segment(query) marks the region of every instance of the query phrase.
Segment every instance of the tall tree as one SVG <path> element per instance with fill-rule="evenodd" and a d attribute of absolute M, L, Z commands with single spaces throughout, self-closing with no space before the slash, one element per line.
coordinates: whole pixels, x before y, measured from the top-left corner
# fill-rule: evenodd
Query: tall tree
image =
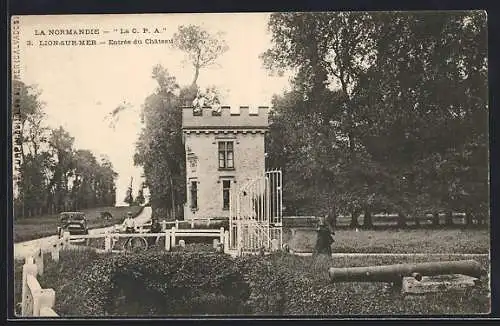
<path fill-rule="evenodd" d="M 192 85 L 196 87 L 200 69 L 214 65 L 219 56 L 225 53 L 229 49 L 226 43 L 222 38 L 222 34 L 218 33 L 214 35 L 196 25 L 188 25 L 186 26 L 179 26 L 178 31 L 173 35 L 174 46 L 186 54 L 186 60 L 194 67 L 194 75 Z"/>
<path fill-rule="evenodd" d="M 177 209 L 172 204 L 178 205 L 183 203 L 185 194 L 184 168 L 184 146 L 182 142 L 182 113 L 180 109 L 179 90 L 175 77 L 171 76 L 167 70 L 161 66 L 155 66 L 152 77 L 158 82 L 157 90 L 146 99 L 143 107 L 142 118 L 144 125 L 136 145 L 136 152 L 134 156 L 134 163 L 143 167 L 146 183 L 151 193 L 151 204 L 156 214 L 166 216 L 168 212 Z"/>
<path fill-rule="evenodd" d="M 360 84 L 357 102 L 364 126 L 363 142 L 373 157 L 403 181 L 403 191 L 412 203 L 407 210 L 416 216 L 430 210 L 465 210 L 469 207 L 487 206 L 487 114 L 486 24 L 484 14 L 477 12 L 455 12 L 451 13 L 416 13 L 384 14 L 379 22 L 380 29 L 377 41 L 377 59 Z"/>
<path fill-rule="evenodd" d="M 297 71 L 293 87 L 302 94 L 303 105 L 292 109 L 304 117 L 316 116 L 328 143 L 340 139 L 347 148 L 345 159 L 348 160 L 344 167 L 352 170 L 343 172 L 344 177 L 362 179 L 358 182 L 350 183 L 351 195 L 337 193 L 339 198 L 357 198 L 370 195 L 366 190 L 366 180 L 362 180 L 364 174 L 360 174 L 357 167 L 367 162 L 362 145 L 357 141 L 356 124 L 357 107 L 352 103 L 360 78 L 375 59 L 373 36 L 375 29 L 372 17 L 366 13 L 282 13 L 272 14 L 269 23 L 272 36 L 272 47 L 262 55 L 265 66 L 272 70 L 293 69 Z M 357 216 L 364 206 L 357 200 L 350 200 L 353 227 L 357 225 Z M 337 92 L 331 92 L 329 88 L 337 88 Z M 331 206 L 331 215 L 335 214 Z M 368 173 L 372 169 L 364 169 Z M 357 195 L 352 197 L 352 191 Z"/>
<path fill-rule="evenodd" d="M 485 206 L 487 183 L 487 175 L 485 131 L 487 127 L 486 78 L 486 41 L 484 13 L 431 13 L 281 13 L 272 15 L 269 24 L 272 35 L 272 46 L 262 57 L 269 69 L 288 69 L 296 72 L 293 84 L 294 96 L 285 93 L 272 117 L 270 142 L 280 154 L 272 154 L 303 173 L 288 174 L 288 182 L 306 187 L 294 195 L 304 196 L 315 191 L 327 191 L 337 204 L 352 212 L 352 225 L 356 227 L 358 211 L 365 210 L 365 224 L 371 225 L 371 210 L 390 210 L 399 212 L 401 226 L 407 213 L 416 215 L 415 206 L 423 210 L 441 207 L 456 207 L 467 198 L 472 199 L 474 193 L 481 197 L 481 206 Z M 324 144 L 343 144 L 337 153 Z M 303 141 L 295 142 L 290 126 L 301 136 Z M 322 151 L 334 153 L 334 157 L 318 156 Z M 321 181 L 313 181 L 315 175 L 322 175 Z M 336 183 L 326 189 L 322 183 Z M 323 167 L 335 172 L 328 175 Z M 467 183 L 470 190 L 464 190 Z"/>
<path fill-rule="evenodd" d="M 68 188 L 69 179 L 73 174 L 73 149 L 74 139 L 62 126 L 57 129 L 52 130 L 48 142 L 50 146 L 49 150 L 54 160 L 53 173 L 49 186 L 48 203 L 52 206 L 51 209 L 55 209 L 57 211 L 66 209 L 67 204 Z"/>
<path fill-rule="evenodd" d="M 16 104 L 16 118 L 19 124 L 19 129 L 16 130 L 17 139 L 20 151 L 19 155 L 20 169 L 15 175 L 16 189 L 18 190 L 14 193 L 15 199 L 15 210 L 19 211 L 21 216 L 28 216 L 39 213 L 44 196 L 44 190 L 46 186 L 43 169 L 49 164 L 47 156 L 40 153 L 40 148 L 46 139 L 45 136 L 46 128 L 43 124 L 44 112 L 44 104 L 40 98 L 40 91 L 34 86 L 29 86 L 18 80 L 14 80 L 12 88 L 13 92 L 13 100 Z"/>
<path fill-rule="evenodd" d="M 144 195 L 143 193 L 143 189 L 139 189 L 138 192 L 138 193 L 134 201 L 136 205 L 143 205 L 145 201 Z"/>

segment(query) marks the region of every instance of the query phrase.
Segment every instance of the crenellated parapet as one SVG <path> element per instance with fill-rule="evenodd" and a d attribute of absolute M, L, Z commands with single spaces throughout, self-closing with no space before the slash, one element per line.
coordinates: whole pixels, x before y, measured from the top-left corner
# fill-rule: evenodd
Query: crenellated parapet
<path fill-rule="evenodd" d="M 269 107 L 265 106 L 260 106 L 251 111 L 249 106 L 241 106 L 237 107 L 232 110 L 230 106 L 221 106 L 218 111 L 210 107 L 203 107 L 200 111 L 191 106 L 187 107 L 182 107 L 182 127 L 184 131 L 207 130 L 227 129 L 238 130 L 247 130 L 251 129 L 256 130 L 267 130 L 268 126 L 268 117 Z"/>

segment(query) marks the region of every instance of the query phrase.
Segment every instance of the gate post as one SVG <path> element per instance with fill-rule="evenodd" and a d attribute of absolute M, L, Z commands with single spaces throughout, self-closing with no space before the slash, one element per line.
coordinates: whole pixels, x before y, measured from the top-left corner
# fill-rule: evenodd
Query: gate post
<path fill-rule="evenodd" d="M 171 230 L 166 229 L 165 232 L 165 249 L 166 251 L 170 251 L 171 246 L 170 231 Z"/>
<path fill-rule="evenodd" d="M 27 300 L 29 288 L 28 289 L 27 279 L 28 275 L 31 275 L 36 276 L 37 274 L 37 267 L 34 263 L 32 257 L 27 257 L 23 266 L 22 275 L 22 291 L 21 316 L 26 316 L 27 312 L 29 309 L 28 304 L 29 304 Z"/>
<path fill-rule="evenodd" d="M 105 236 L 105 242 L 104 240 L 105 250 L 106 252 L 110 252 L 112 247 L 111 242 L 111 237 L 109 231 L 106 231 Z"/>
<path fill-rule="evenodd" d="M 51 257 L 53 261 L 58 262 L 59 260 L 59 248 L 58 243 L 54 243 L 52 247 L 51 253 Z"/>
<path fill-rule="evenodd" d="M 171 232 L 171 248 L 174 248 L 176 245 L 176 237 L 175 235 L 176 231 L 176 227 L 172 227 Z"/>
<path fill-rule="evenodd" d="M 230 232 L 225 230 L 223 240 L 224 240 L 223 245 L 224 253 L 229 253 L 229 236 Z"/>

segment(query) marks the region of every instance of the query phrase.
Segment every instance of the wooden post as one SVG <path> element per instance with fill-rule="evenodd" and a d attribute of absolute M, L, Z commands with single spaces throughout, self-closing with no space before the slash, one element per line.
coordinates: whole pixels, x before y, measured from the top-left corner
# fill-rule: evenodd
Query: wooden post
<path fill-rule="evenodd" d="M 225 232 L 224 231 L 224 227 L 221 227 L 220 229 L 220 233 L 219 240 L 220 244 L 223 244 L 224 242 L 224 236 Z"/>
<path fill-rule="evenodd" d="M 109 231 L 106 231 L 105 234 L 105 242 L 104 240 L 105 250 L 106 252 L 110 252 L 112 248 L 111 241 L 111 237 Z"/>
<path fill-rule="evenodd" d="M 273 251 L 277 251 L 281 248 L 279 248 L 279 243 L 278 239 L 275 238 L 271 240 L 271 250 Z"/>
<path fill-rule="evenodd" d="M 166 251 L 170 251 L 171 245 L 170 232 L 171 231 L 167 229 L 166 231 L 165 229 L 165 249 Z"/>
<path fill-rule="evenodd" d="M 28 310 L 28 304 L 27 300 L 29 288 L 28 287 L 27 280 L 27 276 L 30 275 L 36 276 L 37 274 L 37 266 L 35 265 L 32 257 L 27 257 L 23 266 L 22 275 L 22 299 L 21 316 L 26 316 Z"/>
<path fill-rule="evenodd" d="M 179 227 L 179 221 L 177 220 L 175 220 L 175 228 L 178 229 Z"/>
<path fill-rule="evenodd" d="M 58 262 L 59 260 L 59 248 L 58 243 L 54 243 L 51 252 L 51 257 L 53 261 Z"/>
<path fill-rule="evenodd" d="M 161 224 L 162 228 L 162 231 L 166 231 L 166 220 L 164 220 L 166 219 L 162 220 Z"/>
<path fill-rule="evenodd" d="M 176 238 L 175 234 L 176 230 L 176 227 L 172 227 L 171 232 L 171 248 L 174 248 L 176 245 Z M 177 224 L 177 221 L 176 222 Z"/>
<path fill-rule="evenodd" d="M 194 227 L 194 220 L 191 220 L 190 223 L 191 228 L 193 229 Z"/>
<path fill-rule="evenodd" d="M 55 291 L 52 289 L 40 289 L 33 294 L 33 316 L 40 316 L 40 310 L 43 308 L 51 308 L 54 306 L 55 300 Z"/>
<path fill-rule="evenodd" d="M 229 231 L 225 231 L 224 236 L 223 248 L 225 253 L 229 253 Z"/>
<path fill-rule="evenodd" d="M 69 242 L 70 244 L 69 239 L 70 233 L 66 231 L 65 233 L 64 231 L 63 238 L 63 246 L 64 248 L 68 248 L 69 246 Z"/>

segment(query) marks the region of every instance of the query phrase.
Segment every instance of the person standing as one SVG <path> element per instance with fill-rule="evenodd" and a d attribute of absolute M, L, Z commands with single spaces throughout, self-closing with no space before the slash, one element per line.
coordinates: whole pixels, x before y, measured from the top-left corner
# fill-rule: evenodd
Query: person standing
<path fill-rule="evenodd" d="M 334 241 L 333 236 L 335 234 L 325 223 L 323 219 L 320 219 L 319 224 L 317 231 L 317 239 L 315 247 L 315 254 L 326 254 L 330 256 L 332 255 L 331 245 Z"/>

